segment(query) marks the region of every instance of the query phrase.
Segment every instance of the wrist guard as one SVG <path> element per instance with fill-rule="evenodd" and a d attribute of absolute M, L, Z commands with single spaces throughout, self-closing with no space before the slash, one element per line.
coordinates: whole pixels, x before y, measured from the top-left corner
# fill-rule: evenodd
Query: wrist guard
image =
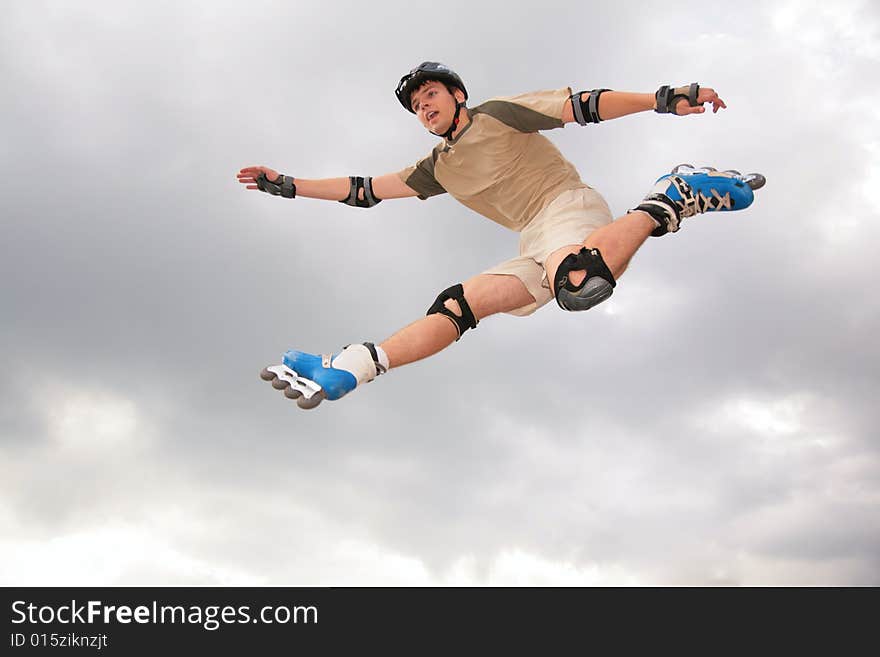
<path fill-rule="evenodd" d="M 367 208 L 372 207 L 382 201 L 374 195 L 372 188 L 372 177 L 360 177 L 350 176 L 350 192 L 347 198 L 338 201 L 354 207 Z M 361 192 L 363 192 L 363 198 L 361 198 Z"/>
<path fill-rule="evenodd" d="M 691 107 L 695 107 L 699 105 L 697 98 L 700 87 L 698 83 L 693 83 L 686 87 L 681 87 L 673 88 L 668 85 L 661 86 L 655 94 L 656 104 L 655 111 L 658 113 L 666 113 L 677 114 L 675 107 L 678 102 L 683 99 L 687 100 Z"/>
<path fill-rule="evenodd" d="M 274 182 L 269 181 L 262 171 L 256 179 L 257 189 L 273 195 L 279 195 L 286 198 L 295 198 L 296 194 L 296 188 L 293 177 L 282 174 L 279 175 Z"/>
<path fill-rule="evenodd" d="M 601 120 L 598 110 L 598 104 L 599 98 L 603 92 L 612 91 L 609 89 L 596 89 L 589 91 L 582 91 L 571 95 L 570 98 L 575 119 L 579 124 L 583 126 L 589 123 L 599 123 Z M 587 101 L 582 101 L 582 94 L 589 93 Z"/>

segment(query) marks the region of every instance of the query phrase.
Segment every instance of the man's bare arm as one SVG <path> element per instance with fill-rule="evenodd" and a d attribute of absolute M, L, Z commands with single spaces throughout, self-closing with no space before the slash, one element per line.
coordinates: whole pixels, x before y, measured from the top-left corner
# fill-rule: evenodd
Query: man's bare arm
<path fill-rule="evenodd" d="M 383 199 L 392 199 L 416 197 L 418 193 L 403 182 L 396 173 L 392 173 L 376 177 L 372 181 L 373 189 L 377 197 Z"/>
<path fill-rule="evenodd" d="M 614 91 L 605 91 L 598 98 L 598 112 L 601 120 L 609 120 L 636 113 L 656 109 L 656 101 L 655 94 Z M 701 87 L 697 96 L 697 106 L 691 106 L 687 100 L 683 98 L 676 103 L 675 114 L 682 115 L 705 113 L 704 103 L 712 103 L 714 113 L 727 106 L 712 87 Z M 562 119 L 564 123 L 575 122 L 574 112 L 571 102 L 566 101 L 564 106 Z M 590 92 L 585 92 L 580 95 L 583 102 L 588 102 Z"/>
<path fill-rule="evenodd" d="M 292 179 L 295 188 L 296 196 L 326 200 L 343 201 L 347 199 L 351 192 L 351 177 L 346 177 L 319 179 L 305 179 L 296 177 Z M 395 174 L 387 174 L 372 179 L 372 191 L 377 200 L 404 198 L 417 196 L 417 192 L 409 187 Z M 264 173 L 268 182 L 276 182 L 281 174 L 274 170 L 264 166 L 253 166 L 242 169 L 237 175 L 239 182 L 246 185 L 246 189 L 259 190 L 256 179 Z M 365 189 L 360 189 L 358 194 L 359 200 L 364 200 Z"/>

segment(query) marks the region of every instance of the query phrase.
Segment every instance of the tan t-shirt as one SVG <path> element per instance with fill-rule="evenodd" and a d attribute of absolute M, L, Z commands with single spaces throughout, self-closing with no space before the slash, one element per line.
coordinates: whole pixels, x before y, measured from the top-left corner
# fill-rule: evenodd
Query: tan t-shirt
<path fill-rule="evenodd" d="M 586 187 L 575 168 L 539 130 L 563 127 L 562 112 L 571 94 L 570 87 L 557 90 L 534 92 L 507 98 L 496 98 L 467 110 L 470 121 L 454 140 L 445 140 L 436 146 L 428 157 L 396 174 L 423 199 L 447 192 L 466 206 L 506 227 L 519 232 L 563 191 Z"/>

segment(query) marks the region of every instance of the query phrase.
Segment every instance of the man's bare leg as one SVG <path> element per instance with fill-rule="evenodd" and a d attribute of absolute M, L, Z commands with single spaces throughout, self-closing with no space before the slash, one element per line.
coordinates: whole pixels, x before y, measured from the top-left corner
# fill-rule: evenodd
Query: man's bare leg
<path fill-rule="evenodd" d="M 616 279 L 623 273 L 632 257 L 657 226 L 647 213 L 636 211 L 623 216 L 590 234 L 582 244 L 564 246 L 554 252 L 544 264 L 551 282 L 559 265 L 569 253 L 576 253 L 584 246 L 598 248 Z M 416 321 L 395 334 L 380 345 L 387 354 L 392 367 L 398 367 L 434 355 L 454 342 L 457 336 L 457 331 L 451 320 L 445 316 L 433 314 Z M 496 313 L 507 312 L 531 303 L 535 300 L 519 279 L 511 275 L 481 274 L 464 283 L 465 296 L 477 320 Z M 579 285 L 585 275 L 584 271 L 572 271 L 571 280 L 574 285 Z M 447 301 L 446 305 L 457 314 L 461 312 L 455 301 Z"/>
<path fill-rule="evenodd" d="M 590 234 L 583 243 L 564 246 L 551 254 L 545 263 L 548 280 L 552 282 L 555 278 L 556 271 L 563 259 L 569 255 L 579 252 L 582 247 L 597 248 L 601 253 L 603 259 L 616 279 L 620 277 L 626 269 L 632 257 L 656 228 L 656 223 L 647 213 L 640 211 L 633 211 Z M 571 283 L 576 286 L 582 282 L 585 275 L 584 270 L 570 272 Z"/>
<path fill-rule="evenodd" d="M 417 361 L 435 354 L 452 344 L 459 335 L 451 318 L 438 314 L 432 314 L 422 318 L 400 330 L 380 345 L 387 355 L 391 367 L 397 367 Z M 470 279 L 463 284 L 465 297 L 475 317 L 478 321 L 490 315 L 519 308 L 535 301 L 520 279 L 512 275 L 492 274 L 481 274 Z M 456 314 L 461 315 L 461 310 L 457 301 L 449 300 L 445 305 Z"/>

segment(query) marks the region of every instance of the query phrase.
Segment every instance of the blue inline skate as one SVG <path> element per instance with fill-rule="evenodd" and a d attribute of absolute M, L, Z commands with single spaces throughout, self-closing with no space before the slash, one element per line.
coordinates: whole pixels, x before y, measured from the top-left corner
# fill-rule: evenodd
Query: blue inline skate
<path fill-rule="evenodd" d="M 636 209 L 647 212 L 658 225 L 652 236 L 659 236 L 678 231 L 682 219 L 706 212 L 742 210 L 750 206 L 754 199 L 754 191 L 764 186 L 767 179 L 760 173 L 743 174 L 735 170 L 719 171 L 712 167 L 695 168 L 687 163 L 675 167 L 671 173 L 660 177 L 648 195 Z"/>
<path fill-rule="evenodd" d="M 294 350 L 287 351 L 284 355 L 282 364 L 265 367 L 260 375 L 263 380 L 270 382 L 275 389 L 282 391 L 286 397 L 296 401 L 298 406 L 303 409 L 311 409 L 316 407 L 325 399 L 332 401 L 339 399 L 353 390 L 360 384 L 371 381 L 387 370 L 379 361 L 375 346 L 371 342 L 355 345 L 348 345 L 339 353 L 332 355 L 316 355 Z"/>

